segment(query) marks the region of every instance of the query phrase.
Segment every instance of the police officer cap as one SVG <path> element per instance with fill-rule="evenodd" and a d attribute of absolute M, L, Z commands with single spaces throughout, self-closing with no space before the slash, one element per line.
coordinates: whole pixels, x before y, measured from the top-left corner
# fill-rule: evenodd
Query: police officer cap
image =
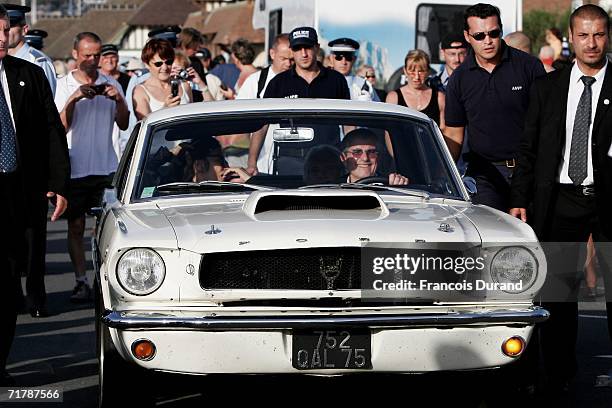
<path fill-rule="evenodd" d="M 293 48 L 300 45 L 311 47 L 313 47 L 318 44 L 318 37 L 317 33 L 315 29 L 311 27 L 299 27 L 292 30 L 289 36 L 290 48 Z"/>
<path fill-rule="evenodd" d="M 49 35 L 48 34 L 46 31 L 39 29 L 30 29 L 32 30 L 28 30 L 26 37 L 29 36 L 34 37 L 45 38 Z"/>
<path fill-rule="evenodd" d="M 24 41 L 31 46 L 39 50 L 43 49 L 43 39 L 49 35 L 46 31 L 38 29 L 28 30 L 28 34 L 24 36 Z"/>
<path fill-rule="evenodd" d="M 154 29 L 148 32 L 148 37 L 151 38 L 160 39 L 164 39 L 170 41 L 175 47 L 177 42 L 177 35 L 182 31 L 179 27 L 175 25 Z"/>
<path fill-rule="evenodd" d="M 118 54 L 118 47 L 114 44 L 103 44 L 101 48 L 101 55 L 116 54 Z"/>
<path fill-rule="evenodd" d="M 360 46 L 358 42 L 352 39 L 348 38 L 339 38 L 329 42 L 328 45 L 330 48 L 330 52 L 334 53 L 339 52 L 354 52 L 358 50 Z"/>
<path fill-rule="evenodd" d="M 31 11 L 31 7 L 13 4 L 3 4 L 8 13 L 9 18 L 11 26 L 18 25 L 22 25 L 26 24 L 25 14 Z"/>
<path fill-rule="evenodd" d="M 442 40 L 441 45 L 441 49 L 447 49 L 466 48 L 468 47 L 467 43 L 463 35 L 457 34 L 449 34 Z"/>

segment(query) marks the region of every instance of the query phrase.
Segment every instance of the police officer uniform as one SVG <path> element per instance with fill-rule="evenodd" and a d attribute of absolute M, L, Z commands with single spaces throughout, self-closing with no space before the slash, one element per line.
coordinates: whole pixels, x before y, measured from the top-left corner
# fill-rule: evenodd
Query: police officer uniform
<path fill-rule="evenodd" d="M 380 100 L 372 85 L 364 78 L 353 75 L 346 75 L 345 78 L 350 91 L 352 101 L 353 100 L 363 100 L 380 102 Z M 332 55 L 341 55 L 352 56 L 353 60 L 355 59 L 355 54 L 361 45 L 356 41 L 349 38 L 338 38 L 328 43 L 329 48 Z"/>
<path fill-rule="evenodd" d="M 17 51 L 14 56 L 32 63 L 42 68 L 49 82 L 53 94 L 55 94 L 56 82 L 56 73 L 51 59 L 41 51 L 31 46 L 25 41 Z M 26 25 L 26 21 L 25 14 L 31 11 L 30 7 L 10 4 L 4 4 L 4 5 L 8 12 L 11 27 L 19 25 Z"/>

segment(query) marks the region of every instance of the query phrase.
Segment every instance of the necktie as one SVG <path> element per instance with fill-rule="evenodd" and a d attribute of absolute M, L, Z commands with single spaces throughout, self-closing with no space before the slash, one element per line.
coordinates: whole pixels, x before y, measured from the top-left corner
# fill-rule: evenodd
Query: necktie
<path fill-rule="evenodd" d="M 16 170 L 17 165 L 16 142 L 15 130 L 12 121 L 8 105 L 6 100 L 4 91 L 1 82 L 0 84 L 0 172 L 12 172 Z"/>
<path fill-rule="evenodd" d="M 588 137 L 591 120 L 592 92 L 591 86 L 596 81 L 595 78 L 588 76 L 582 76 L 581 79 L 584 84 L 584 89 L 579 101 L 574 120 L 571 144 L 568 174 L 574 185 L 581 185 L 587 175 L 588 147 Z"/>

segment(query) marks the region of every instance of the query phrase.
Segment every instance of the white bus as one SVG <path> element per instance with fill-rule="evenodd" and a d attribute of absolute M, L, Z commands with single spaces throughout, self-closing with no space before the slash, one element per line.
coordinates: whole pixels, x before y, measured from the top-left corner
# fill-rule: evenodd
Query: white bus
<path fill-rule="evenodd" d="M 317 30 L 322 48 L 327 51 L 327 42 L 340 37 L 350 37 L 361 43 L 357 64 L 366 63 L 374 67 L 383 81 L 387 81 L 397 68 L 402 67 L 406 53 L 411 49 L 418 48 L 430 53 L 432 64 L 441 64 L 439 53 L 440 42 L 449 32 L 463 33 L 463 13 L 466 7 L 478 2 L 461 0 L 322 0 L 256 0 L 253 17 L 253 28 L 264 28 L 266 32 L 266 51 L 273 37 L 280 33 L 289 32 L 297 26 L 312 26 Z M 504 33 L 508 33 L 522 29 L 522 0 L 486 0 L 500 9 Z"/>

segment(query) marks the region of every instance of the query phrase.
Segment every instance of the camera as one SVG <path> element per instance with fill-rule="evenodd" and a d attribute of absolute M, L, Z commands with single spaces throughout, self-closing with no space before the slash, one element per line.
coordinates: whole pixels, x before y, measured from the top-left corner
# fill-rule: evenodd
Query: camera
<path fill-rule="evenodd" d="M 176 76 L 172 78 L 170 82 L 171 88 L 171 96 L 174 97 L 178 96 L 180 83 L 181 79 L 177 76 Z"/>
<path fill-rule="evenodd" d="M 92 85 L 91 87 L 94 91 L 96 95 L 103 95 L 106 88 L 106 84 L 101 84 L 97 85 Z"/>
<path fill-rule="evenodd" d="M 177 74 L 178 78 L 179 78 L 184 81 L 188 81 L 190 80 L 190 76 L 187 70 L 185 69 L 183 69 Z"/>

